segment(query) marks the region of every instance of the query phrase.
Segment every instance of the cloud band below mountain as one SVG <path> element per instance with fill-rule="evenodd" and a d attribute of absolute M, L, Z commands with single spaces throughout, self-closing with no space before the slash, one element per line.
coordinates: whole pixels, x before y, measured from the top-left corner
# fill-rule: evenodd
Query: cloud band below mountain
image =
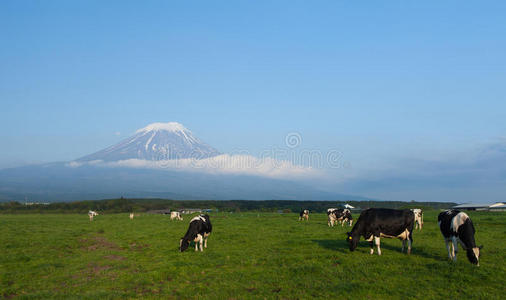
<path fill-rule="evenodd" d="M 203 159 L 186 159 L 164 160 L 157 161 L 137 159 L 129 159 L 110 162 L 99 160 L 84 162 L 78 162 L 74 161 L 67 164 L 68 167 L 79 167 L 83 165 L 90 165 L 106 167 L 120 167 L 139 168 L 162 169 L 195 172 L 201 172 L 215 174 L 231 174 L 260 176 L 273 178 L 294 179 L 298 179 L 313 178 L 322 175 L 320 171 L 311 167 L 298 165 L 286 160 L 277 160 L 269 157 L 259 158 L 249 155 L 235 155 L 224 154 Z"/>

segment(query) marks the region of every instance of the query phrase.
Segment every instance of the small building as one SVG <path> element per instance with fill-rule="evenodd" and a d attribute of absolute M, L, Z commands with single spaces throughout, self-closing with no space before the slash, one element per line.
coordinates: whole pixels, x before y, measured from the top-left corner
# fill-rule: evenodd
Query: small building
<path fill-rule="evenodd" d="M 506 211 L 506 204 L 501 202 L 497 202 L 499 203 L 496 203 L 489 207 L 489 211 Z"/>
<path fill-rule="evenodd" d="M 505 203 L 503 202 L 498 202 L 494 203 L 487 203 L 483 204 L 471 203 L 460 204 L 453 207 L 451 208 L 455 209 L 464 210 L 487 211 L 497 211 L 506 210 Z"/>
<path fill-rule="evenodd" d="M 171 210 L 169 209 L 163 209 L 159 210 L 150 210 L 146 212 L 149 214 L 170 214 L 171 212 Z"/>
<path fill-rule="evenodd" d="M 191 208 L 189 209 L 182 209 L 181 212 L 183 214 L 189 214 L 198 213 L 202 213 L 203 210 L 198 208 Z"/>

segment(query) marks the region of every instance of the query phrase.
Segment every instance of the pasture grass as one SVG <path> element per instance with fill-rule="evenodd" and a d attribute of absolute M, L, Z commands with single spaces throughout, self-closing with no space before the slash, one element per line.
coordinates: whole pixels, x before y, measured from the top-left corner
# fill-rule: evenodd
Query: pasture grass
<path fill-rule="evenodd" d="M 298 221 L 297 214 L 253 213 L 226 213 L 210 214 L 214 230 L 203 253 L 195 252 L 192 246 L 183 254 L 178 251 L 179 239 L 184 235 L 191 217 L 184 214 L 184 221 L 170 221 L 168 216 L 143 214 L 131 221 L 126 214 L 100 215 L 91 223 L 86 215 L 50 214 L 32 215 L 0 215 L 0 298 L 90 298 L 148 298 L 181 299 L 189 298 L 240 299 L 274 298 L 297 299 L 338 297 L 342 299 L 415 299 L 476 298 L 497 299 L 504 298 L 506 213 L 469 212 L 477 230 L 476 243 L 484 245 L 479 267 L 471 265 L 461 250 L 457 264 L 448 260 L 443 240 L 436 223 L 437 211 L 425 212 L 423 230 L 414 232 L 413 252 L 410 256 L 400 252 L 401 244 L 399 240 L 382 239 L 382 256 L 369 254 L 369 243 L 361 241 L 356 251 L 350 252 L 344 237 L 351 227 L 327 227 L 326 214 L 310 214 L 310 221 Z"/>

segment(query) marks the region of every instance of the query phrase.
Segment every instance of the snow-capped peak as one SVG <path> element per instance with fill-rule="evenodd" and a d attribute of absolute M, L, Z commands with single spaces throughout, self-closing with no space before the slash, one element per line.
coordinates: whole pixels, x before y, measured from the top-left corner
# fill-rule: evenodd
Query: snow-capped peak
<path fill-rule="evenodd" d="M 163 130 L 171 132 L 186 131 L 188 130 L 181 124 L 177 122 L 170 122 L 166 123 L 156 122 L 158 123 L 154 123 L 147 125 L 147 126 L 136 131 L 136 133 L 146 132 L 151 131 L 158 131 Z"/>
<path fill-rule="evenodd" d="M 201 159 L 215 156 L 220 154 L 219 151 L 196 138 L 191 131 L 186 128 L 181 124 L 176 122 L 171 122 L 167 123 L 153 123 L 136 131 L 134 135 L 121 141 L 117 144 L 97 152 L 81 158 L 77 161 L 90 161 L 94 160 L 113 161 L 132 159 L 155 160 L 153 161 L 164 160 L 191 158 Z"/>

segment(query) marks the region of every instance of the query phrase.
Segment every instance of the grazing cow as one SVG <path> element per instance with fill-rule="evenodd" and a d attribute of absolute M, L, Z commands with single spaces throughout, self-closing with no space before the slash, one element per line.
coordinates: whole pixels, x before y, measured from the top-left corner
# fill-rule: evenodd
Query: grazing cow
<path fill-rule="evenodd" d="M 415 230 L 417 227 L 420 231 L 422 229 L 423 223 L 423 213 L 422 209 L 411 209 L 411 211 L 413 211 L 415 219 Z"/>
<path fill-rule="evenodd" d="M 90 219 L 90 221 L 93 221 L 93 217 L 96 216 L 98 216 L 98 213 L 95 211 L 89 210 L 88 215 Z"/>
<path fill-rule="evenodd" d="M 412 234 L 414 223 L 414 216 L 413 212 L 407 209 L 405 210 L 400 210 L 381 208 L 370 208 L 362 212 L 358 220 L 352 229 L 352 231 L 347 233 L 348 237 L 347 237 L 350 247 L 350 251 L 353 251 L 357 246 L 361 236 L 363 236 L 365 240 L 370 242 L 370 254 L 374 253 L 373 244 L 373 239 L 376 244 L 378 255 L 381 255 L 380 242 L 380 237 L 395 238 L 400 238 L 403 242 L 402 252 L 403 251 L 407 240 L 408 246 L 407 253 L 410 254 L 412 241 Z"/>
<path fill-rule="evenodd" d="M 206 249 L 207 247 L 207 239 L 212 231 L 212 227 L 209 216 L 206 214 L 202 214 L 195 217 L 190 221 L 189 227 L 184 237 L 180 241 L 180 250 L 181 252 L 185 251 L 188 247 L 191 241 L 195 241 L 195 251 L 198 251 L 197 242 L 200 244 L 200 251 L 203 251 L 203 242 Z"/>
<path fill-rule="evenodd" d="M 132 221 L 134 218 L 134 213 L 130 213 L 129 217 Z"/>
<path fill-rule="evenodd" d="M 175 220 L 173 219 L 182 220 L 184 219 L 182 218 L 180 212 L 174 211 L 173 210 L 170 214 L 170 220 Z"/>
<path fill-rule="evenodd" d="M 341 219 L 341 224 L 343 227 L 346 222 L 349 226 L 352 226 L 353 220 L 353 218 L 350 211 L 346 209 L 345 208 L 345 212 L 343 212 L 344 216 Z"/>
<path fill-rule="evenodd" d="M 455 210 L 448 210 L 441 212 L 438 216 L 438 223 L 442 234 L 444 238 L 449 258 L 455 261 L 457 260 L 458 242 L 466 252 L 468 260 L 473 264 L 479 266 L 480 250 L 484 247 L 482 246 L 476 247 L 474 236 L 475 230 L 472 221 L 466 213 Z M 450 252 L 449 242 L 452 241 L 452 249 Z"/>
<path fill-rule="evenodd" d="M 339 222 L 343 227 L 345 223 L 347 223 L 351 226 L 353 221 L 352 220 L 351 211 L 348 209 L 342 209 L 332 208 L 327 210 L 328 220 L 328 226 L 332 226 L 333 227 L 335 223 Z"/>
<path fill-rule="evenodd" d="M 327 212 L 328 218 L 328 225 L 329 227 L 333 226 L 335 225 L 333 224 L 338 222 L 338 216 L 336 215 L 337 211 L 337 209 L 330 211 Z"/>
<path fill-rule="evenodd" d="M 350 218 L 352 219 L 351 215 L 351 211 L 350 210 L 345 208 L 346 209 L 339 209 L 340 214 L 338 218 L 338 221 L 343 227 L 345 223 L 349 223 Z M 351 227 L 351 224 L 350 225 Z"/>
<path fill-rule="evenodd" d="M 308 220 L 309 216 L 309 210 L 301 210 L 299 218 L 299 221 L 304 219 Z"/>
<path fill-rule="evenodd" d="M 328 226 L 334 226 L 334 223 L 337 223 L 339 220 L 343 215 L 343 209 L 331 208 L 330 207 L 327 211 L 328 219 Z"/>

